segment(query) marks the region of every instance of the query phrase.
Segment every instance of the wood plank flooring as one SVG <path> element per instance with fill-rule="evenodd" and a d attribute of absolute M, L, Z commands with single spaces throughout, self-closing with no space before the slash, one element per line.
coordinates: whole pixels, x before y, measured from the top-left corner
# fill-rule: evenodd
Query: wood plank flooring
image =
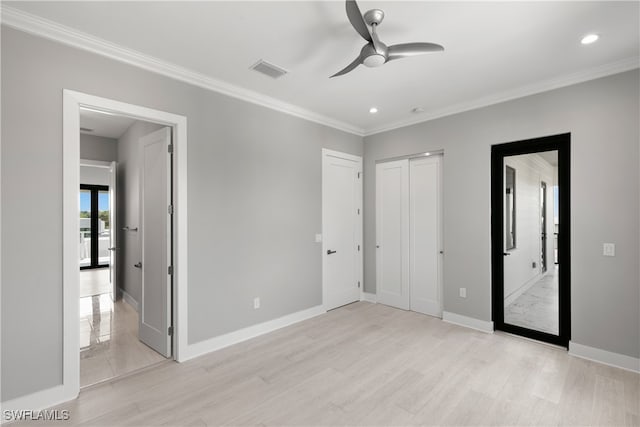
<path fill-rule="evenodd" d="M 79 398 L 55 408 L 69 410 L 71 419 L 55 426 L 80 425 L 130 426 L 155 425 L 205 426 L 232 425 L 502 425 L 506 426 L 557 425 L 640 425 L 640 375 L 569 356 L 564 350 L 502 334 L 487 334 L 449 324 L 428 316 L 361 301 L 335 310 L 326 314 L 181 364 L 168 362 L 142 372 L 83 390 Z"/>

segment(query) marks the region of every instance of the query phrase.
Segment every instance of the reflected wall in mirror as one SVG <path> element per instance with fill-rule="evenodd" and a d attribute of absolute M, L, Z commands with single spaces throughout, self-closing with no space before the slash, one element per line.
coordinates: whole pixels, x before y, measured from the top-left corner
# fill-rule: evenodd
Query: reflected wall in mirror
<path fill-rule="evenodd" d="M 515 227 L 516 221 L 515 198 L 516 172 L 514 168 L 506 166 L 505 171 L 505 227 L 506 247 L 507 251 L 516 248 L 516 229 Z"/>
<path fill-rule="evenodd" d="M 547 151 L 522 155 L 508 156 L 504 157 L 505 207 L 504 227 L 505 254 L 510 255 L 504 257 L 504 322 L 510 324 L 555 335 L 559 335 L 559 294 L 557 266 L 546 261 L 546 253 L 554 253 L 554 239 L 547 239 L 546 236 L 553 236 L 558 224 L 556 201 L 552 192 L 546 190 L 547 185 L 556 186 L 558 179 L 558 151 Z"/>

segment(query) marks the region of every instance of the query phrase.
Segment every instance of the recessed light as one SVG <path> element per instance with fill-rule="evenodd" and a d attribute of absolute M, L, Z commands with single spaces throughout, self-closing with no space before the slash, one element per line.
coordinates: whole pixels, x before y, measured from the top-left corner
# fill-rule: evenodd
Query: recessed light
<path fill-rule="evenodd" d="M 378 111 L 379 110 L 375 107 L 371 107 L 369 110 L 370 113 L 373 114 L 377 113 Z"/>
<path fill-rule="evenodd" d="M 581 43 L 585 45 L 591 44 L 595 42 L 599 39 L 599 36 L 596 34 L 588 34 L 582 38 Z"/>

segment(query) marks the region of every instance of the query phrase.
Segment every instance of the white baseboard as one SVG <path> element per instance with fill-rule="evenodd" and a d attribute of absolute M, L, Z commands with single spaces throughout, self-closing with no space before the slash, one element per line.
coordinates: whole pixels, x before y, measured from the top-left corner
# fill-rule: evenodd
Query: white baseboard
<path fill-rule="evenodd" d="M 629 356 L 600 349 L 580 344 L 570 341 L 569 344 L 569 354 L 573 356 L 589 360 L 630 371 L 640 373 L 640 358 L 636 358 Z"/>
<path fill-rule="evenodd" d="M 6 418 L 7 411 L 30 411 L 28 410 L 38 411 L 55 406 L 73 399 L 78 395 L 71 395 L 63 385 L 59 385 L 54 387 L 33 393 L 4 402 L 0 404 L 2 411 L 0 419 L 0 425 L 14 421 Z"/>
<path fill-rule="evenodd" d="M 129 294 L 123 289 L 119 289 L 122 294 L 123 300 L 133 308 L 137 313 L 139 310 L 138 302 Z"/>
<path fill-rule="evenodd" d="M 327 312 L 322 305 L 319 305 L 308 309 L 297 312 L 275 319 L 232 332 L 193 344 L 189 344 L 185 350 L 183 356 L 180 361 L 185 361 L 250 339 L 276 330 L 317 316 Z"/>
<path fill-rule="evenodd" d="M 377 303 L 377 294 L 365 292 L 363 291 L 361 294 L 361 301 L 364 301 L 372 303 Z"/>
<path fill-rule="evenodd" d="M 473 329 L 483 332 L 488 333 L 494 333 L 494 326 L 492 321 L 485 321 L 470 317 L 450 312 L 443 311 L 442 316 L 442 320 L 446 322 Z"/>

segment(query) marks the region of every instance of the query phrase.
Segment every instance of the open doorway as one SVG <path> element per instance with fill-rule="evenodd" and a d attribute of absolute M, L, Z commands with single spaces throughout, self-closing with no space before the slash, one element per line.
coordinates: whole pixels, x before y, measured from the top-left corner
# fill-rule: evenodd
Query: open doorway
<path fill-rule="evenodd" d="M 171 355 L 170 345 L 156 344 L 153 331 L 148 334 L 148 321 L 144 321 L 141 311 L 143 307 L 148 317 L 154 317 L 153 329 L 163 329 L 163 336 L 171 325 L 171 292 L 162 290 L 171 286 L 171 276 L 166 273 L 172 256 L 171 228 L 171 213 L 166 210 L 171 204 L 171 151 L 167 148 L 171 143 L 171 130 L 163 125 L 81 107 L 80 112 L 80 329 L 80 386 L 84 387 L 134 371 L 162 361 Z M 163 137 L 156 142 L 160 147 L 151 146 L 153 159 L 149 159 L 149 140 L 156 132 Z M 143 260 L 145 253 L 156 251 L 154 259 Z M 166 242 L 158 242 L 153 236 L 166 236 Z M 146 277 L 147 295 L 142 291 Z"/>
<path fill-rule="evenodd" d="M 64 344 L 63 393 L 66 399 L 76 397 L 81 387 L 135 370 L 166 359 L 180 360 L 187 346 L 186 289 L 187 226 L 186 181 L 186 117 L 72 91 L 64 90 L 63 208 L 65 232 L 63 250 Z M 104 221 L 103 232 L 111 233 L 107 250 L 109 254 L 108 275 L 111 285 L 108 293 L 106 285 L 84 293 L 81 283 L 78 233 L 81 229 L 81 216 L 80 189 L 84 179 L 81 175 L 81 165 L 108 169 L 111 179 L 108 186 L 110 215 Z M 99 136 L 100 123 L 91 124 L 87 116 L 98 117 L 107 124 L 118 120 L 126 122 L 122 136 Z M 93 133 L 93 137 L 112 139 L 93 147 L 108 151 L 110 146 L 115 151 L 115 158 L 104 159 L 84 147 L 82 139 Z M 135 281 L 125 277 L 127 268 L 136 270 L 142 282 L 137 292 L 128 286 Z M 135 262 L 126 257 L 127 235 L 140 245 L 129 252 Z M 118 144 L 126 135 L 130 141 L 127 146 L 131 152 L 118 153 Z M 81 361 L 81 348 L 87 351 L 85 359 L 92 359 L 83 369 Z M 126 169 L 140 176 L 136 182 L 125 176 Z M 137 155 L 137 161 L 124 162 L 122 157 Z M 130 350 L 136 345 L 144 352 L 143 356 Z M 102 349 L 88 348 L 93 344 L 101 344 Z M 132 217 L 127 215 L 127 209 L 137 212 Z M 78 314 L 87 316 L 84 325 Z M 106 348 L 111 355 L 98 354 Z M 91 222 L 95 225 L 94 215 L 89 214 Z M 98 220 L 101 215 L 98 202 Z"/>
<path fill-rule="evenodd" d="M 569 154 L 570 134 L 559 135 L 492 146 L 492 256 L 493 318 L 496 329 L 567 347 L 570 337 L 570 305 L 569 174 Z M 549 261 L 549 254 L 553 254 L 554 261 Z M 551 185 L 554 191 L 548 190 Z"/>

